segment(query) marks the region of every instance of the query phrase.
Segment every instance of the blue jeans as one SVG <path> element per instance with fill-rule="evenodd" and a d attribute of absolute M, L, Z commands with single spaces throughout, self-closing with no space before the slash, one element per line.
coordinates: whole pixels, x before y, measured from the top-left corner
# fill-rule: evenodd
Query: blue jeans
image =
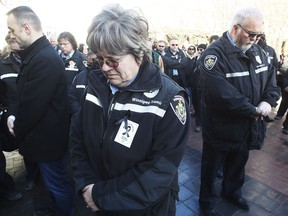
<path fill-rule="evenodd" d="M 74 201 L 73 182 L 71 176 L 69 176 L 64 164 L 64 160 L 58 160 L 60 161 L 42 162 L 38 163 L 41 174 L 46 186 L 51 193 L 54 201 L 55 201 L 56 215 L 59 216 L 74 216 L 74 204 L 73 199 Z"/>

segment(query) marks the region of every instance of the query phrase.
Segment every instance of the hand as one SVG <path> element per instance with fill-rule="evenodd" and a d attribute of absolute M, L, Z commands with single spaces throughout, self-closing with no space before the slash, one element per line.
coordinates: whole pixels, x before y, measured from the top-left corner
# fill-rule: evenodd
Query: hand
<path fill-rule="evenodd" d="M 15 116 L 12 116 L 12 115 L 8 117 L 7 120 L 7 126 L 8 128 L 10 133 L 14 136 L 15 136 L 14 129 L 13 131 L 14 126 Z"/>
<path fill-rule="evenodd" d="M 91 185 L 88 185 L 82 189 L 83 197 L 87 205 L 87 208 L 92 208 L 90 209 L 94 212 L 99 211 L 99 209 L 95 204 L 92 197 L 92 191 L 94 184 L 89 184 Z"/>
<path fill-rule="evenodd" d="M 264 101 L 262 101 L 262 103 L 261 101 L 257 107 L 256 112 L 264 116 L 269 116 L 267 115 L 271 112 L 271 108 L 272 109 L 270 104 Z"/>
<path fill-rule="evenodd" d="M 284 88 L 284 90 L 287 94 L 288 92 L 288 87 Z"/>

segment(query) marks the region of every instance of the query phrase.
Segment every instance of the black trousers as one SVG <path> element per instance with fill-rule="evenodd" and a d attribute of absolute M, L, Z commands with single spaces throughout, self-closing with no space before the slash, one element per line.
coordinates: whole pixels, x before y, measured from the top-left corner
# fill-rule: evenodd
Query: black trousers
<path fill-rule="evenodd" d="M 203 143 L 202 159 L 201 166 L 201 181 L 200 190 L 199 201 L 201 208 L 210 209 L 214 209 L 217 199 L 217 195 L 215 187 L 215 181 L 219 168 L 225 163 L 224 169 L 223 175 L 224 173 L 222 184 L 222 193 L 227 196 L 231 195 L 235 195 L 241 198 L 242 194 L 241 189 L 244 183 L 245 179 L 245 166 L 248 160 L 249 154 L 249 150 L 237 151 L 226 151 L 218 150 L 212 147 L 205 143 Z"/>
<path fill-rule="evenodd" d="M 6 199 L 7 195 L 7 193 L 14 190 L 14 182 L 12 176 L 9 175 L 6 171 L 6 159 L 1 147 L 0 145 L 0 199 Z"/>

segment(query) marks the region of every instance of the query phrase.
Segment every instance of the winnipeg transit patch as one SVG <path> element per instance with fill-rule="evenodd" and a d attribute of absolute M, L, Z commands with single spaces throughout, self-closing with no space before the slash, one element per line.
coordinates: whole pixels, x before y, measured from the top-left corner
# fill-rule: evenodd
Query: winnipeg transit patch
<path fill-rule="evenodd" d="M 186 123 L 187 114 L 186 111 L 185 105 L 185 101 L 183 97 L 179 95 L 176 95 L 173 99 L 173 100 L 170 104 L 173 110 L 177 117 L 183 125 Z"/>
<path fill-rule="evenodd" d="M 204 66 L 209 70 L 211 70 L 213 68 L 217 61 L 217 57 L 214 55 L 207 55 L 204 60 Z"/>

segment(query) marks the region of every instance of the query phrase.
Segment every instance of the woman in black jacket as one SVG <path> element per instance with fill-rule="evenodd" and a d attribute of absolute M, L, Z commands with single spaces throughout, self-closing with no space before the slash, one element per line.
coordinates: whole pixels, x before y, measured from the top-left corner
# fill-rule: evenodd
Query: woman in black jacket
<path fill-rule="evenodd" d="M 117 5 L 105 9 L 95 17 L 88 31 L 87 43 L 89 47 L 96 55 L 103 73 L 90 73 L 89 82 L 79 111 L 72 118 L 70 137 L 70 153 L 75 183 L 77 192 L 83 196 L 88 208 L 100 215 L 118 215 L 149 216 L 153 215 L 170 216 L 175 215 L 175 202 L 178 198 L 178 180 L 177 169 L 181 160 L 189 134 L 190 119 L 186 92 L 163 73 L 156 65 L 151 62 L 151 46 L 149 41 L 147 20 L 132 10 L 125 10 Z"/>

